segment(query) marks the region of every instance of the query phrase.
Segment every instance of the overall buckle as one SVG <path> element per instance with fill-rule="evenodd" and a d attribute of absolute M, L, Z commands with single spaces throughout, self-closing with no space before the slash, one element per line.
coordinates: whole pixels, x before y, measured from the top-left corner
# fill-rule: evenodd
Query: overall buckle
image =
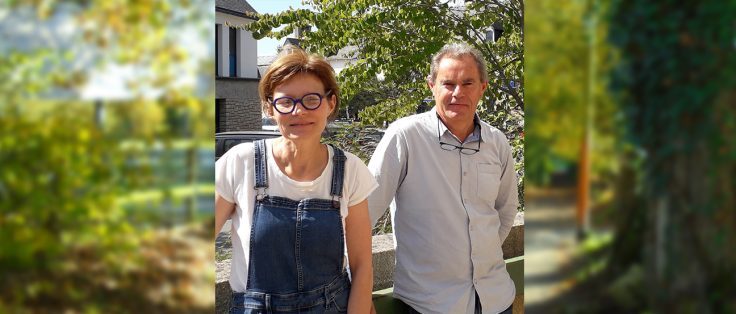
<path fill-rule="evenodd" d="M 264 188 L 256 188 L 257 192 L 256 199 L 257 201 L 261 201 L 265 198 L 266 194 L 266 189 Z"/>

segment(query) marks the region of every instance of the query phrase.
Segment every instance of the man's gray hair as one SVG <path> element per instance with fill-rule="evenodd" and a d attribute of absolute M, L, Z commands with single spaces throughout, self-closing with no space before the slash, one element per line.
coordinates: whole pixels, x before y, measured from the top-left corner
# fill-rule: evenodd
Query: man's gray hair
<path fill-rule="evenodd" d="M 481 53 L 476 49 L 465 43 L 449 43 L 442 47 L 437 53 L 433 55 L 430 69 L 430 73 L 426 79 L 430 82 L 434 82 L 436 78 L 441 59 L 448 58 L 458 59 L 468 55 L 474 59 L 480 76 L 483 83 L 488 82 L 488 75 L 485 61 Z"/>

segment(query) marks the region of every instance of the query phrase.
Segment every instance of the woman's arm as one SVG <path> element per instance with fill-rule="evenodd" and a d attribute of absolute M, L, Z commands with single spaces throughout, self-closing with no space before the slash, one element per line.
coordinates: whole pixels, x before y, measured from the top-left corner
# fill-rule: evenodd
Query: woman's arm
<path fill-rule="evenodd" d="M 350 207 L 349 212 L 345 223 L 347 247 L 349 261 L 352 280 L 351 290 L 349 298 L 348 309 L 348 313 L 370 313 L 372 306 L 372 292 L 373 282 L 372 259 L 372 248 L 370 220 L 368 212 L 368 202 L 365 200 L 360 203 Z"/>
<path fill-rule="evenodd" d="M 227 219 L 231 216 L 235 208 L 235 204 L 230 202 L 226 200 L 217 193 L 215 193 L 215 237 L 219 233 Z"/>

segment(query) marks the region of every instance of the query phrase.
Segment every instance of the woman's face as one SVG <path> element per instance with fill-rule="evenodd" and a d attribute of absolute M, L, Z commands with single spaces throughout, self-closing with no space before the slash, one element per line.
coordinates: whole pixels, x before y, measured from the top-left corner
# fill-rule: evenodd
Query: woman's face
<path fill-rule="evenodd" d="M 281 105 L 277 111 L 272 105 L 269 111 L 276 122 L 280 132 L 284 137 L 292 140 L 319 139 L 326 126 L 328 117 L 336 105 L 336 97 L 332 94 L 326 95 L 325 87 L 319 78 L 312 74 L 305 73 L 297 75 L 275 87 L 271 101 L 275 101 Z M 280 113 L 289 111 L 291 102 L 295 108 L 289 113 Z M 306 102 L 308 107 L 317 109 L 310 110 L 306 109 L 303 102 Z M 314 94 L 320 95 L 322 99 L 320 103 Z M 281 97 L 288 97 L 293 100 L 290 100 Z"/>

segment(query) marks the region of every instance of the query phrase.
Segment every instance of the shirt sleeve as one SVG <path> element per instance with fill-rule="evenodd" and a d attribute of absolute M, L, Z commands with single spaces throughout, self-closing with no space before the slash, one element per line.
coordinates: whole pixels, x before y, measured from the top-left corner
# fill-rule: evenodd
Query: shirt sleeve
<path fill-rule="evenodd" d="M 495 207 L 498 211 L 500 220 L 499 238 L 502 244 L 511 231 L 517 213 L 517 209 L 519 204 L 518 199 L 518 181 L 515 169 L 515 162 L 510 145 L 504 136 L 500 134 L 498 147 L 501 149 L 502 163 L 502 174 L 500 180 L 499 192 L 495 202 Z"/>
<path fill-rule="evenodd" d="M 227 151 L 215 164 L 215 192 L 227 201 L 231 203 L 235 203 L 235 195 L 238 188 L 243 182 L 243 177 L 245 173 L 245 163 L 241 157 L 241 152 L 245 147 L 240 145 L 249 145 L 247 144 L 240 144 Z"/>
<path fill-rule="evenodd" d="M 369 196 L 368 203 L 372 226 L 374 226 L 385 212 L 390 204 L 393 200 L 396 193 L 406 175 L 406 164 L 408 151 L 405 139 L 395 122 L 386 131 L 373 154 L 369 163 L 368 168 L 378 183 L 378 188 Z"/>
<path fill-rule="evenodd" d="M 348 188 L 348 206 L 353 206 L 358 204 L 368 198 L 369 195 L 377 188 L 378 184 L 364 163 L 356 156 L 350 154 L 349 156 L 350 164 L 349 162 L 351 172 L 350 185 Z"/>

